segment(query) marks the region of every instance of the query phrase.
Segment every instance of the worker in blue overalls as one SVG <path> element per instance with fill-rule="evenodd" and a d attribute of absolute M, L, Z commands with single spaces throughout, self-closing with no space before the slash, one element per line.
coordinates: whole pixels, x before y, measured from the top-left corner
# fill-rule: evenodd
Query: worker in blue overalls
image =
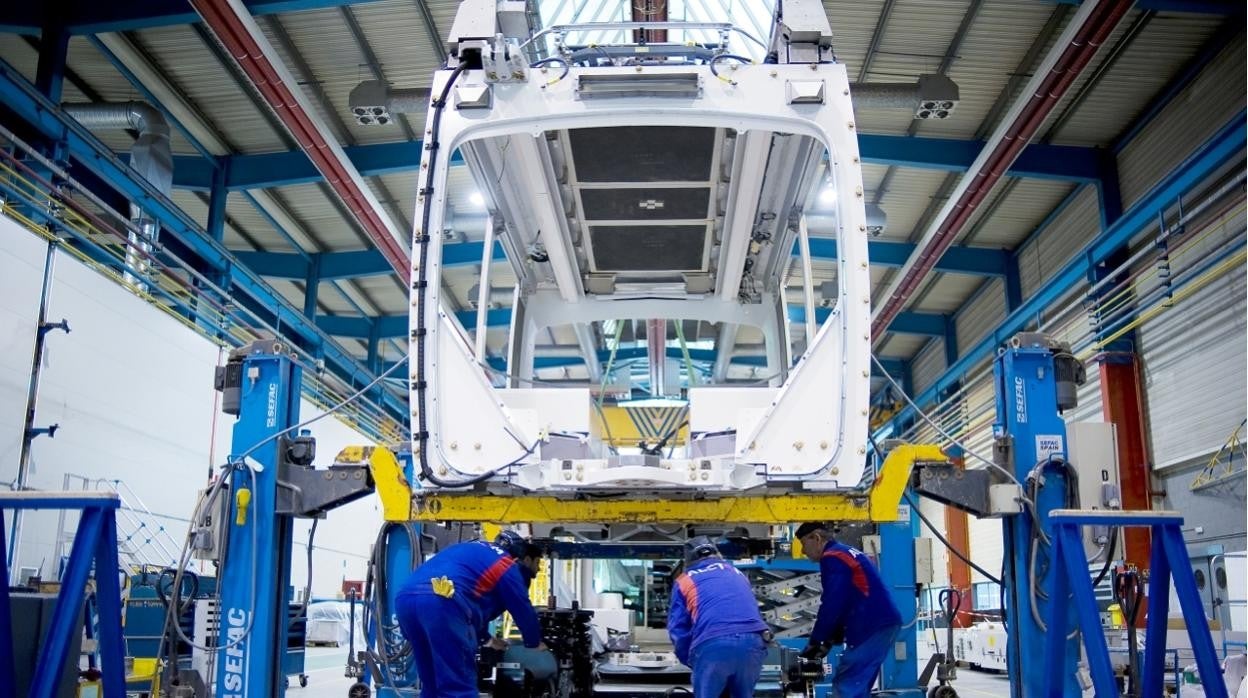
<path fill-rule="evenodd" d="M 667 627 L 678 660 L 692 668 L 693 695 L 717 698 L 725 694 L 733 698 L 750 698 L 758 681 L 766 651 L 765 635 L 769 630 L 759 611 L 757 601 L 746 577 L 730 563 L 722 558 L 713 542 L 707 536 L 697 536 L 686 543 L 685 570 L 675 578 Z"/>
<path fill-rule="evenodd" d="M 545 650 L 539 618 L 528 597 L 528 587 L 537 570 L 541 552 L 515 531 L 504 531 L 493 542 L 473 541 L 453 545 L 436 554 L 416 569 L 400 589 L 396 601 L 396 612 L 402 634 L 410 642 L 421 686 L 421 698 L 478 698 L 476 652 L 486 635 L 487 625 L 504 610 L 509 612 L 521 633 L 525 646 Z M 490 639 L 491 644 L 500 649 L 500 641 Z"/>
<path fill-rule="evenodd" d="M 822 523 L 804 523 L 797 529 L 796 536 L 806 557 L 820 565 L 822 590 L 821 603 L 816 622 L 802 656 L 809 659 L 822 659 L 833 644 L 844 643 L 845 647 L 833 679 L 832 697 L 837 698 L 867 698 L 880 668 L 893 644 L 901 624 L 900 614 L 881 578 L 878 569 L 863 552 L 835 540 L 828 526 Z"/>

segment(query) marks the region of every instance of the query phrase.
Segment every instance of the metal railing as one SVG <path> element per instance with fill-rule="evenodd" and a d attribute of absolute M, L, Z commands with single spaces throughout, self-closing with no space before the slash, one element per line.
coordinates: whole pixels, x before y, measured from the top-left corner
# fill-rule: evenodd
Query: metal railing
<path fill-rule="evenodd" d="M 163 518 L 180 521 L 184 519 L 154 513 L 132 489 L 121 479 L 92 478 L 67 472 L 63 479 L 63 490 L 102 491 L 116 493 L 121 501 L 116 514 L 118 555 L 135 568 L 143 566 L 168 567 L 177 565 L 181 545 L 178 541 L 159 520 Z M 58 529 L 56 559 L 60 560 L 73 540 L 73 522 L 69 522 L 71 526 L 67 531 L 67 514 L 63 509 L 58 516 Z"/>

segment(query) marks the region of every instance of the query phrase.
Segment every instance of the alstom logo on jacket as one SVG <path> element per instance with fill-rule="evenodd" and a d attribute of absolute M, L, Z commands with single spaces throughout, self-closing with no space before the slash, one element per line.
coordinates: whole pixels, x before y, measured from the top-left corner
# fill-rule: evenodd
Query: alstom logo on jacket
<path fill-rule="evenodd" d="M 730 563 L 718 558 L 709 558 L 696 563 L 676 578 L 668 620 L 668 630 L 679 659 L 687 665 L 690 651 L 703 641 L 732 634 L 763 632 L 769 628 L 762 619 L 755 596 L 746 577 Z"/>

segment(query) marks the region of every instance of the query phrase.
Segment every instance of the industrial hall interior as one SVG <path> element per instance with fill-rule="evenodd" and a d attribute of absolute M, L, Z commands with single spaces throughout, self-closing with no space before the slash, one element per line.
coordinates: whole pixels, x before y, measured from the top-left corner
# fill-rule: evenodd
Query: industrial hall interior
<path fill-rule="evenodd" d="M 0 698 L 1248 698 L 1248 7 L 1243 0 L 6 0 L 0 13 Z"/>

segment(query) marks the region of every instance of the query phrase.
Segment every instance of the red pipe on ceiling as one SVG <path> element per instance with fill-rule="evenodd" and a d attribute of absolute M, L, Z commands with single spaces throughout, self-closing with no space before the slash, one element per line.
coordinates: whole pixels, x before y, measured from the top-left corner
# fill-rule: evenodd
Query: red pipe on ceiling
<path fill-rule="evenodd" d="M 917 263 L 906 271 L 900 283 L 872 321 L 872 336 L 879 338 L 973 215 L 977 206 L 985 199 L 1063 96 L 1132 6 L 1131 0 L 1113 0 L 1101 4 L 1093 10 L 1054 64 L 1049 73 L 999 141 L 994 146 L 988 158 L 937 228 L 937 232 L 925 246 L 919 250 Z"/>
<path fill-rule="evenodd" d="M 386 221 L 374 206 L 359 184 L 360 177 L 350 162 L 339 158 L 315 123 L 301 105 L 274 65 L 277 59 L 268 56 L 227 0 L 190 0 L 190 4 L 203 18 L 207 26 L 248 77 L 286 128 L 399 276 L 406 283 L 410 278 L 410 260 L 408 250 L 394 238 Z"/>

